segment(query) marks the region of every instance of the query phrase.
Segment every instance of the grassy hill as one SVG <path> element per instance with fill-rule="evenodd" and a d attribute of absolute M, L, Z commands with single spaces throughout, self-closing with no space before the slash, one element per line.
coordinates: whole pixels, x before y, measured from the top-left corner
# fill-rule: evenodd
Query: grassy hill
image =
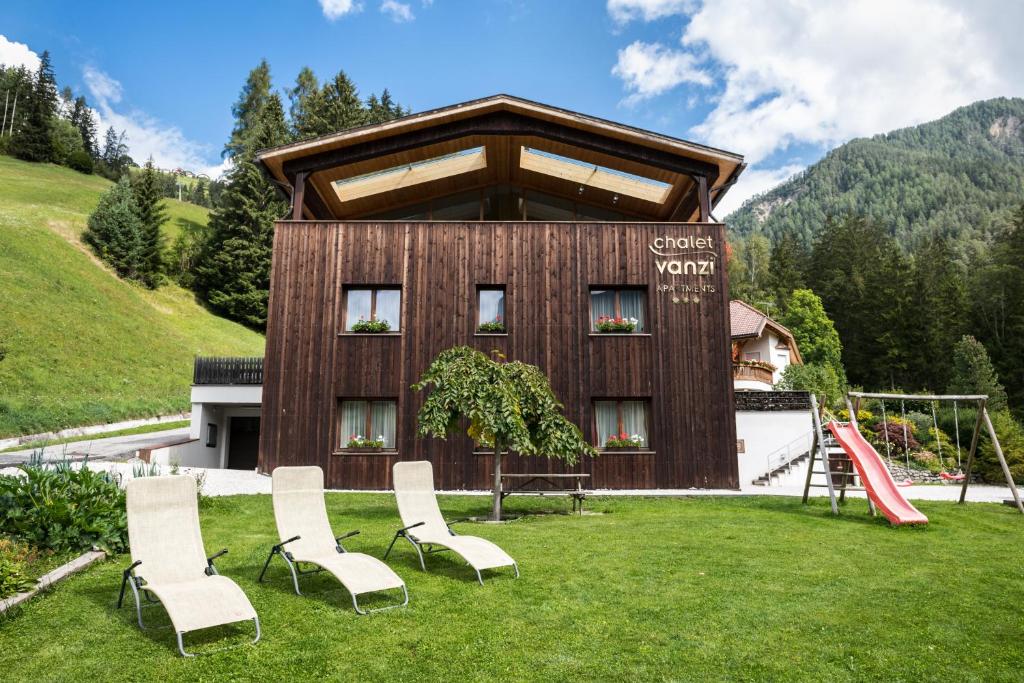
<path fill-rule="evenodd" d="M 0 437 L 188 409 L 192 359 L 197 354 L 262 355 L 264 344 L 263 336 L 211 314 L 197 303 L 192 294 L 171 283 L 154 292 L 121 280 L 99 262 L 79 240 L 89 214 L 110 182 L 51 165 L 30 164 L 0 155 L 0 356 Z M 170 218 L 167 229 L 170 236 L 190 223 L 206 224 L 206 209 L 167 199 Z"/>
<path fill-rule="evenodd" d="M 790 230 L 810 243 L 827 218 L 855 211 L 887 226 L 905 248 L 912 249 L 934 233 L 955 238 L 959 252 L 965 253 L 973 241 L 986 242 L 994 228 L 1003 224 L 1009 213 L 1024 201 L 1024 98 L 997 98 L 965 106 L 938 120 L 841 145 L 796 177 L 749 201 L 726 218 L 731 230 L 742 237 L 758 231 L 774 241 Z"/>

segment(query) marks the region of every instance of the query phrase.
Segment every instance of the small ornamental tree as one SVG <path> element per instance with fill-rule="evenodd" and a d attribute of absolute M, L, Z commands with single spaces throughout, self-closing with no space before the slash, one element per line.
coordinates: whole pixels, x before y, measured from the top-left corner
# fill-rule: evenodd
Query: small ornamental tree
<path fill-rule="evenodd" d="M 562 414 L 563 405 L 555 398 L 546 376 L 537 367 L 517 361 L 508 362 L 495 351 L 493 360 L 480 351 L 464 346 L 459 346 L 440 352 L 413 388 L 418 391 L 432 388 L 418 414 L 419 435 L 445 438 L 457 430 L 461 417 L 469 421 L 467 433 L 473 440 L 494 450 L 493 521 L 501 520 L 501 453 L 505 448 L 523 455 L 539 455 L 560 460 L 571 465 L 577 462 L 580 455 L 596 456 L 596 450 L 583 439 L 580 429 Z"/>

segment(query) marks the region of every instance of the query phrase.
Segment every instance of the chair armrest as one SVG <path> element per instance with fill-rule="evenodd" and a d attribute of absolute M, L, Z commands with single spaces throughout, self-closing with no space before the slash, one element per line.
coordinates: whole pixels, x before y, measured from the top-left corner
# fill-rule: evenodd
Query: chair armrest
<path fill-rule="evenodd" d="M 449 521 L 446 521 L 446 525 L 449 526 L 459 523 L 471 521 L 472 518 L 468 517 L 461 518 L 457 518 Z"/>
<path fill-rule="evenodd" d="M 124 569 L 124 576 L 128 576 L 132 573 L 135 568 L 139 566 L 142 562 L 141 560 L 137 560 L 132 563 L 125 571 Z"/>
<path fill-rule="evenodd" d="M 206 559 L 208 564 L 206 571 L 207 574 L 210 575 L 217 573 L 214 564 L 214 560 L 228 553 L 228 549 L 224 548 Z"/>
<path fill-rule="evenodd" d="M 411 529 L 425 525 L 425 522 L 420 522 L 416 523 L 403 528 L 399 529 L 397 533 L 401 534 Z"/>
<path fill-rule="evenodd" d="M 337 544 L 343 540 L 354 536 L 360 534 L 360 530 L 354 530 L 340 536 L 335 539 Z"/>

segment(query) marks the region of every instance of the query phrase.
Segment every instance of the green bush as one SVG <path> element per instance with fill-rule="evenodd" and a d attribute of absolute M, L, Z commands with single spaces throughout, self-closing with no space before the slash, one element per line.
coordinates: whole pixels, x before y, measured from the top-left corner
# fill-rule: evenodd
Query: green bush
<path fill-rule="evenodd" d="M 1024 428 L 1016 421 L 1007 409 L 989 414 L 1015 483 L 1024 483 Z M 994 446 L 986 430 L 979 444 L 975 470 L 986 482 L 999 483 L 1005 481 L 1001 467 L 995 453 Z"/>
<path fill-rule="evenodd" d="M 127 528 L 124 492 L 108 474 L 83 468 L 75 470 L 66 465 L 54 468 L 24 467 L 19 476 L 0 476 L 0 527 L 7 533 L 38 548 L 57 552 L 87 550 L 94 545 L 112 553 L 123 552 L 127 547 Z"/>
<path fill-rule="evenodd" d="M 22 543 L 6 538 L 0 538 L 0 600 L 34 588 L 35 581 L 30 578 L 27 565 L 34 559 L 35 553 L 34 549 Z"/>
<path fill-rule="evenodd" d="M 837 403 L 842 399 L 843 391 L 843 383 L 831 366 L 810 363 L 804 365 L 792 364 L 787 366 L 783 372 L 780 380 L 776 385 L 776 389 L 794 391 L 809 391 L 815 394 L 819 404 L 829 406 Z"/>
<path fill-rule="evenodd" d="M 69 155 L 67 162 L 67 166 L 73 170 L 86 174 L 93 174 L 94 170 L 94 163 L 93 159 L 87 151 L 83 150 L 78 150 Z"/>

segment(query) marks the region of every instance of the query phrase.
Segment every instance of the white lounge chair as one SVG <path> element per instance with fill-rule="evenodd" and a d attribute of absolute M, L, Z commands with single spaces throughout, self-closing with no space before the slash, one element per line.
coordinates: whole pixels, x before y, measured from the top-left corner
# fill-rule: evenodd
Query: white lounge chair
<path fill-rule="evenodd" d="M 286 562 L 292 575 L 295 592 L 301 596 L 298 579 L 300 575 L 327 571 L 334 575 L 350 593 L 355 610 L 361 615 L 407 605 L 410 600 L 405 583 L 393 570 L 381 561 L 366 554 L 347 552 L 341 541 L 359 533 L 354 531 L 335 538 L 327 516 L 323 487 L 324 479 L 322 468 L 315 466 L 277 467 L 272 474 L 273 503 L 277 528 L 281 542 L 273 546 L 259 577 L 261 583 L 274 555 L 280 555 Z M 404 595 L 403 603 L 364 611 L 358 604 L 357 596 L 364 594 L 401 588 Z M 302 571 L 300 563 L 315 565 L 317 569 Z"/>
<path fill-rule="evenodd" d="M 259 618 L 245 594 L 235 582 L 217 574 L 213 561 L 226 553 L 226 548 L 208 558 L 205 554 L 198 514 L 197 484 L 191 476 L 162 476 L 131 479 L 126 486 L 128 529 L 132 564 L 124 571 L 117 608 L 123 605 L 126 585 L 130 586 L 134 595 L 139 626 L 145 630 L 142 614 L 143 596 L 149 605 L 161 604 L 169 616 L 176 634 L 179 651 L 186 657 L 195 656 L 184 649 L 183 635 L 187 632 L 238 622 L 252 620 L 255 626 L 254 645 L 261 637 Z"/>
<path fill-rule="evenodd" d="M 483 584 L 481 570 L 509 566 L 513 566 L 517 579 L 519 575 L 517 563 L 497 545 L 483 538 L 457 535 L 449 526 L 463 519 L 445 522 L 438 505 L 433 485 L 432 464 L 428 461 L 407 461 L 396 463 L 393 468 L 394 489 L 401 519 L 405 526 L 397 531 L 384 557 L 386 558 L 399 538 L 404 538 L 410 542 L 418 553 L 421 568 L 426 572 L 424 554 L 450 550 L 463 557 L 476 572 L 479 583 Z"/>

